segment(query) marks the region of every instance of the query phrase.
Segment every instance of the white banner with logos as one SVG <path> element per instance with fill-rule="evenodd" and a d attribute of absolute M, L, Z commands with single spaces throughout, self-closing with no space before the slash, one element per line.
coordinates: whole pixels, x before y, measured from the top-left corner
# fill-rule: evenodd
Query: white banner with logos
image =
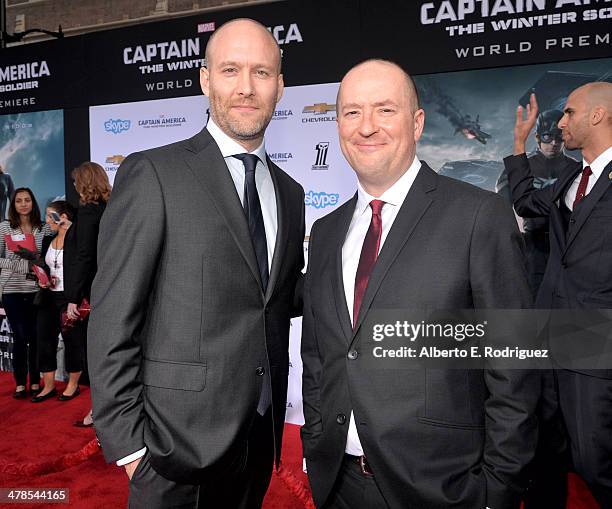
<path fill-rule="evenodd" d="M 270 158 L 303 186 L 306 194 L 306 237 L 304 245 L 307 254 L 308 235 L 313 222 L 331 211 L 352 197 L 356 188 L 355 175 L 342 156 L 337 135 L 335 104 L 338 84 L 333 83 L 286 88 L 266 133 L 266 148 Z M 208 99 L 200 95 L 180 98 L 90 107 L 90 128 L 91 158 L 105 168 L 112 184 L 118 167 L 126 156 L 136 151 L 164 145 L 190 137 L 199 132 L 207 120 Z M 286 421 L 295 424 L 303 424 L 301 393 L 302 366 L 300 352 L 301 319 L 292 320 L 290 347 L 290 371 Z"/>
<path fill-rule="evenodd" d="M 192 136 L 201 130 L 206 121 L 208 104 L 206 97 L 200 96 L 178 98 L 90 107 L 90 148 L 91 160 L 104 166 L 112 186 L 117 169 L 125 157 L 134 152 L 172 143 Z"/>

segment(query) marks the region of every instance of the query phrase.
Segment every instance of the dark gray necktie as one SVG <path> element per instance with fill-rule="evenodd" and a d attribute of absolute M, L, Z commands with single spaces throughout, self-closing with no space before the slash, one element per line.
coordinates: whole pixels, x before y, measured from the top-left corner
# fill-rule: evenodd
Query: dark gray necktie
<path fill-rule="evenodd" d="M 245 153 L 232 156 L 243 162 L 245 169 L 244 198 L 243 204 L 258 264 L 263 290 L 265 294 L 269 277 L 267 250 L 267 243 L 260 201 L 255 182 L 255 172 L 257 163 L 259 159 L 256 155 Z M 262 389 L 258 403 L 257 412 L 263 416 L 271 405 L 271 384 L 270 373 L 264 370 L 264 378 L 262 382 Z"/>
<path fill-rule="evenodd" d="M 258 264 L 264 294 L 266 292 L 269 276 L 266 233 L 265 232 L 261 206 L 255 182 L 255 175 L 256 165 L 259 159 L 256 155 L 245 153 L 232 156 L 243 162 L 245 169 L 244 198 L 243 204 Z"/>

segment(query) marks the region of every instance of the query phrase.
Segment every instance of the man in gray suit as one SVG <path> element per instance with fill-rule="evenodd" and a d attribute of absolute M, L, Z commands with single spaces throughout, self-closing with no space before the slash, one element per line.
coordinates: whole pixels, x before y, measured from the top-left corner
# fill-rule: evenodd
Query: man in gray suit
<path fill-rule="evenodd" d="M 210 98 L 210 123 L 196 136 L 174 144 L 130 155 L 119 168 L 112 195 L 100 226 L 98 274 L 92 288 L 92 313 L 89 326 L 89 358 L 95 426 L 107 460 L 125 466 L 130 482 L 129 506 L 135 508 L 260 508 L 271 476 L 273 463 L 279 461 L 286 403 L 289 320 L 300 308 L 293 295 L 303 266 L 304 190 L 265 155 L 264 133 L 283 91 L 279 46 L 265 27 L 249 19 L 229 21 L 210 38 L 206 51 L 207 67 L 201 70 L 201 90 Z"/>
<path fill-rule="evenodd" d="M 371 59 L 351 69 L 342 81 L 337 99 L 337 117 L 341 150 L 358 177 L 358 191 L 352 199 L 314 224 L 310 237 L 308 270 L 305 284 L 302 346 L 304 425 L 302 433 L 304 455 L 316 506 L 327 508 L 518 509 L 524 483 L 523 470 L 532 457 L 536 438 L 535 410 L 538 375 L 521 370 L 405 369 L 372 366 L 372 331 L 363 323 L 378 310 L 452 310 L 530 307 L 531 299 L 524 266 L 521 238 L 511 212 L 500 196 L 439 175 L 416 157 L 416 144 L 423 130 L 424 120 L 412 79 L 394 63 Z"/>

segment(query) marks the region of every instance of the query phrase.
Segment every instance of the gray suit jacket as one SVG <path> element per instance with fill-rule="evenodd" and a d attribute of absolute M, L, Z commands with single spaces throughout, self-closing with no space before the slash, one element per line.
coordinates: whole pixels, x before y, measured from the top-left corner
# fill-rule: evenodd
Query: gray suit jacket
<path fill-rule="evenodd" d="M 321 508 L 330 493 L 344 454 L 350 414 L 353 410 L 359 436 L 380 488 L 389 506 L 398 509 L 483 509 L 486 505 L 496 509 L 517 508 L 524 483 L 523 470 L 533 456 L 536 440 L 534 409 L 538 398 L 538 374 L 521 371 L 477 370 L 372 369 L 367 363 L 366 341 L 371 332 L 362 326 L 370 313 L 378 309 L 441 309 L 530 308 L 531 298 L 523 262 L 522 241 L 512 214 L 500 196 L 439 175 L 423 164 L 390 230 L 370 278 L 355 330 L 351 326 L 342 280 L 342 247 L 356 203 L 356 197 L 314 224 L 310 240 L 308 271 L 305 284 L 302 356 L 304 365 L 303 390 L 305 424 L 301 431 L 308 472 L 316 505 Z"/>
<path fill-rule="evenodd" d="M 304 196 L 302 187 L 268 160 L 277 198 L 278 232 L 266 295 L 261 288 L 259 271 L 244 212 L 222 154 L 206 129 L 192 138 L 174 144 L 130 155 L 119 168 L 112 195 L 101 222 L 98 252 L 98 272 L 92 288 L 92 311 L 89 326 L 89 364 L 96 429 L 107 461 L 114 461 L 147 446 L 154 469 L 169 479 L 184 483 L 202 483 L 241 465 L 246 453 L 246 441 L 262 387 L 262 367 L 270 373 L 273 392 L 273 413 L 277 460 L 280 452 L 286 402 L 289 320 L 301 305 L 294 301 L 294 291 L 303 266 Z"/>

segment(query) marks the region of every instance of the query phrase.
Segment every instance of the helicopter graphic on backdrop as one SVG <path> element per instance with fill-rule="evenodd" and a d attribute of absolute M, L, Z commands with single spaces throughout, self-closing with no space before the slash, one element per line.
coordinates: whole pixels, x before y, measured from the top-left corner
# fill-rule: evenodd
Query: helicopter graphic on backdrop
<path fill-rule="evenodd" d="M 419 90 L 419 94 L 424 102 L 429 103 L 434 103 L 438 112 L 449 120 L 450 124 L 455 128 L 454 134 L 461 133 L 467 140 L 475 140 L 485 145 L 492 136 L 481 129 L 479 114 L 474 120 L 470 114 L 464 114 L 457 106 L 451 97 L 444 93 L 440 87 L 430 79 L 423 81 Z"/>

